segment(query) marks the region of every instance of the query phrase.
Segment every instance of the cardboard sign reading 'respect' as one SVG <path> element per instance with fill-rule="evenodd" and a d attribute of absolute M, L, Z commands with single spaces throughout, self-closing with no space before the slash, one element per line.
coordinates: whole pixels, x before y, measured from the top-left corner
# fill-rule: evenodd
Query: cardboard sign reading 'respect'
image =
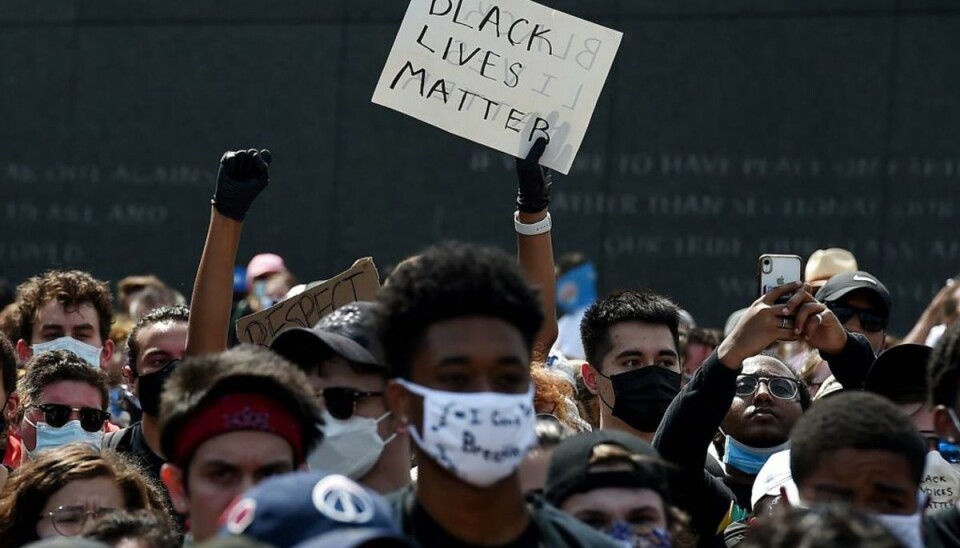
<path fill-rule="evenodd" d="M 299 294 L 284 300 L 265 310 L 244 317 L 238 320 L 236 326 L 237 337 L 242 342 L 268 347 L 277 334 L 290 327 L 311 327 L 323 317 L 344 305 L 357 301 L 369 301 L 374 299 L 380 287 L 378 272 L 372 259 L 368 257 L 356 261 L 350 269 Z"/>
<path fill-rule="evenodd" d="M 516 157 L 525 157 L 537 138 L 546 137 L 550 140 L 540 164 L 567 174 L 579 149 L 622 38 L 621 33 L 526 0 L 411 0 L 407 11 L 371 101 Z"/>

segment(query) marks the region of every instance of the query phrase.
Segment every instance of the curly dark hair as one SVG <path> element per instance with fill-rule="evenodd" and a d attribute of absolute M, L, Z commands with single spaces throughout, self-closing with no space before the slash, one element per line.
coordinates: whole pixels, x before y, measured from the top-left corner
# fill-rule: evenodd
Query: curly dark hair
<path fill-rule="evenodd" d="M 885 398 L 868 392 L 845 392 L 819 402 L 804 414 L 791 433 L 791 470 L 794 481 L 800 486 L 819 466 L 823 456 L 828 453 L 842 449 L 873 450 L 885 451 L 902 455 L 909 465 L 913 480 L 919 486 L 922 480 L 926 456 L 926 446 L 909 417 L 894 404 Z"/>
<path fill-rule="evenodd" d="M 126 341 L 127 355 L 127 362 L 134 377 L 138 376 L 138 361 L 140 349 L 140 343 L 137 338 L 141 331 L 149 326 L 166 323 L 183 323 L 185 324 L 189 322 L 189 308 L 185 306 L 165 306 L 151 311 L 142 317 L 134 326 L 130 332 Z"/>
<path fill-rule="evenodd" d="M 668 298 L 649 290 L 616 292 L 596 302 L 587 309 L 581 322 L 580 331 L 586 357 L 590 364 L 599 371 L 603 358 L 610 350 L 609 330 L 613 325 L 626 322 L 641 322 L 656 325 L 666 325 L 671 332 L 677 352 L 680 352 L 679 329 L 680 315 L 678 306 Z"/>
<path fill-rule="evenodd" d="M 955 409 L 960 388 L 960 322 L 957 322 L 943 333 L 932 352 L 927 366 L 928 380 L 928 396 L 931 407 L 942 405 Z"/>
<path fill-rule="evenodd" d="M 428 248 L 416 258 L 402 263 L 391 275 L 377 297 L 380 306 L 378 318 L 379 332 L 387 363 L 393 377 L 409 378 L 411 361 L 430 325 L 450 319 L 471 316 L 482 316 L 501 319 L 517 328 L 530 350 L 544 319 L 537 292 L 523 277 L 514 259 L 498 249 L 454 242 Z"/>
<path fill-rule="evenodd" d="M 99 332 L 102 342 L 108 339 L 112 315 L 112 296 L 108 284 L 93 277 L 90 273 L 78 270 L 52 270 L 30 278 L 18 286 L 16 300 L 18 316 L 17 320 L 20 338 L 31 344 L 33 328 L 39 310 L 45 303 L 56 300 L 69 311 L 85 304 L 91 304 L 96 311 L 99 322 Z"/>

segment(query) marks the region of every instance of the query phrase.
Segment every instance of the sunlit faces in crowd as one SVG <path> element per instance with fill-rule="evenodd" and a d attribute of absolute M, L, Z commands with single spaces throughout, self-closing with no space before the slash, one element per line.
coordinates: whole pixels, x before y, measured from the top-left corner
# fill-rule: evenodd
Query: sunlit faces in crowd
<path fill-rule="evenodd" d="M 222 353 L 188 358 L 175 369 L 164 387 L 160 416 L 161 450 L 169 460 L 163 467 L 161 475 L 176 510 L 189 516 L 193 538 L 199 542 L 216 534 L 219 516 L 232 500 L 252 485 L 267 477 L 288 472 L 303 466 L 307 455 L 320 440 L 322 420 L 305 376 L 293 365 L 266 349 L 242 346 Z"/>
<path fill-rule="evenodd" d="M 21 461 L 43 451 L 77 441 L 99 448 L 109 415 L 106 411 L 108 400 L 105 375 L 102 370 L 91 367 L 74 353 L 62 349 L 38 354 L 27 365 L 27 372 L 18 384 L 18 393 L 11 398 L 18 408 L 18 419 L 14 427 L 14 433 L 22 440 L 23 452 Z"/>
<path fill-rule="evenodd" d="M 405 436 L 398 435 L 396 417 L 387 409 L 385 391 L 389 369 L 384 365 L 374 326 L 376 304 L 368 302 L 355 302 L 339 308 L 319 321 L 312 329 L 295 328 L 284 331 L 271 343 L 271 349 L 300 367 L 308 376 L 318 403 L 324 411 L 326 443 L 320 445 L 307 457 L 310 468 L 343 474 L 383 493 L 397 491 L 409 482 L 409 444 Z"/>
<path fill-rule="evenodd" d="M 668 546 L 670 541 L 670 527 L 679 524 L 678 513 L 668 505 L 669 491 L 667 479 L 667 469 L 654 448 L 636 437 L 621 431 L 607 430 L 583 434 L 564 440 L 553 452 L 544 493 L 548 501 L 593 528 L 618 541 L 638 546 Z"/>
<path fill-rule="evenodd" d="M 864 335 L 868 340 L 875 353 L 879 353 L 884 349 L 887 327 L 889 322 L 891 309 L 891 296 L 886 287 L 875 277 L 867 272 L 857 271 L 839 274 L 830 279 L 816 294 L 817 299 L 824 303 L 835 315 L 847 331 Z"/>
<path fill-rule="evenodd" d="M 99 450 L 82 444 L 70 444 L 39 455 L 10 478 L 0 497 L 0 536 L 6 545 L 19 546 L 34 540 L 58 536 L 77 536 L 88 522 L 100 516 L 121 510 L 145 509 L 155 511 L 167 519 L 160 491 L 146 480 L 135 468 L 112 452 L 100 454 Z"/>
<path fill-rule="evenodd" d="M 624 292 L 611 295 L 597 302 L 588 309 L 581 325 L 581 332 L 588 362 L 581 370 L 586 388 L 600 397 L 601 429 L 620 429 L 649 440 L 657 428 L 667 407 L 679 391 L 681 382 L 681 369 L 678 333 L 679 311 L 675 304 L 664 297 L 651 292 Z"/>
<path fill-rule="evenodd" d="M 800 503 L 807 506 L 829 503 L 845 503 L 872 514 L 893 532 L 909 548 L 921 548 L 922 497 L 920 490 L 927 453 L 925 444 L 907 415 L 890 402 L 879 396 L 864 392 L 845 392 L 819 402 L 797 424 L 791 436 L 791 473 L 799 491 Z"/>
<path fill-rule="evenodd" d="M 737 376 L 736 392 L 728 413 L 720 428 L 725 437 L 725 449 L 723 459 L 729 474 L 731 468 L 755 476 L 770 455 L 785 449 L 791 431 L 809 403 L 809 396 L 805 388 L 787 366 L 775 358 L 763 356 L 757 356 L 743 361 L 742 372 Z"/>
<path fill-rule="evenodd" d="M 108 338 L 112 309 L 111 294 L 106 284 L 81 271 L 50 271 L 39 276 L 32 277 L 18 287 L 17 298 L 18 321 L 20 326 L 20 338 L 17 343 L 17 351 L 21 360 L 25 362 L 36 353 L 58 349 L 73 351 L 94 367 L 107 366 L 114 351 L 114 343 Z"/>

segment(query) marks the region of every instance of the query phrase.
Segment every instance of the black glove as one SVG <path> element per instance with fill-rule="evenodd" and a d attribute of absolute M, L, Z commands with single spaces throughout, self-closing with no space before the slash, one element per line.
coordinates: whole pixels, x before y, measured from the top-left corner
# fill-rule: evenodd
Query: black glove
<path fill-rule="evenodd" d="M 271 153 L 265 149 L 258 152 L 254 149 L 243 151 L 229 151 L 224 154 L 221 160 L 221 165 L 218 175 L 215 194 L 211 202 L 218 212 L 225 216 L 238 221 L 243 221 L 250 206 L 256 197 L 269 183 L 269 177 L 268 166 L 271 161 Z"/>
<path fill-rule="evenodd" d="M 550 169 L 540 166 L 539 162 L 548 141 L 542 137 L 535 142 L 525 159 L 516 159 L 516 168 L 519 182 L 517 204 L 519 211 L 526 213 L 539 213 L 549 206 L 552 183 Z"/>

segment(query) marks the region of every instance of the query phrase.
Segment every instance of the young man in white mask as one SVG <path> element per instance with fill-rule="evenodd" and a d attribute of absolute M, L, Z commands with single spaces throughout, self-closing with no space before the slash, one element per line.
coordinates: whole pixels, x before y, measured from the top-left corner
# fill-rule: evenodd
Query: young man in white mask
<path fill-rule="evenodd" d="M 60 349 L 72 351 L 93 367 L 106 367 L 114 351 L 114 343 L 109 338 L 112 310 L 112 297 L 107 284 L 94 278 L 87 272 L 73 270 L 69 271 L 49 271 L 29 279 L 18 287 L 16 300 L 20 333 L 16 348 L 22 363 L 41 352 Z"/>
<path fill-rule="evenodd" d="M 934 427 L 940 442 L 939 447 L 955 457 L 960 457 L 960 396 L 960 337 L 960 323 L 954 323 L 939 339 L 928 363 L 928 388 L 929 402 L 933 410 Z M 960 500 L 951 507 L 928 515 L 925 521 L 928 547 L 937 547 L 960 546 Z"/>
<path fill-rule="evenodd" d="M 925 441 L 927 449 L 926 468 L 921 489 L 927 496 L 927 509 L 932 510 L 952 508 L 960 498 L 960 467 L 947 461 L 939 448 L 939 438 L 934 425 L 934 410 L 928 402 L 926 365 L 931 355 L 931 348 L 921 344 L 903 344 L 891 348 L 879 355 L 867 374 L 864 389 L 887 398 L 907 414 Z M 947 456 L 953 460 L 958 456 L 954 451 L 946 450 Z"/>
<path fill-rule="evenodd" d="M 515 547 L 614 546 L 611 541 L 536 497 L 525 502 L 517 468 L 528 450 L 536 443 L 533 391 L 529 370 L 532 345 L 544 318 L 535 292 L 524 280 L 514 261 L 501 251 L 462 244 L 449 244 L 424 251 L 417 259 L 400 265 L 378 296 L 380 340 L 395 379 L 388 386 L 389 407 L 414 441 L 419 468 L 418 483 L 392 497 L 401 528 L 425 546 L 504 546 Z"/>
<path fill-rule="evenodd" d="M 922 525 L 926 497 L 920 490 L 927 452 L 924 442 L 908 416 L 891 402 L 877 395 L 865 392 L 844 392 L 818 402 L 798 423 L 791 436 L 791 474 L 797 487 L 799 500 L 791 500 L 791 504 L 807 507 L 842 502 L 872 515 L 892 532 L 908 548 L 923 548 Z"/>
<path fill-rule="evenodd" d="M 395 418 L 387 408 L 385 392 L 389 369 L 383 364 L 374 325 L 375 303 L 358 302 L 343 306 L 321 320 L 312 329 L 294 328 L 280 333 L 271 344 L 271 350 L 299 366 L 305 372 L 324 411 L 324 441 L 307 458 L 310 468 L 345 475 L 385 495 L 409 484 L 409 442 L 407 436 L 397 436 Z"/>
<path fill-rule="evenodd" d="M 10 461 L 4 463 L 16 468 L 33 454 L 71 443 L 79 442 L 88 444 L 99 449 L 109 416 L 106 410 L 109 402 L 105 372 L 98 368 L 93 368 L 74 353 L 63 350 L 54 350 L 38 354 L 27 363 L 26 373 L 19 383 L 17 393 L 10 397 L 10 404 L 18 410 L 15 424 L 13 425 L 14 445 L 8 448 L 7 456 Z"/>

